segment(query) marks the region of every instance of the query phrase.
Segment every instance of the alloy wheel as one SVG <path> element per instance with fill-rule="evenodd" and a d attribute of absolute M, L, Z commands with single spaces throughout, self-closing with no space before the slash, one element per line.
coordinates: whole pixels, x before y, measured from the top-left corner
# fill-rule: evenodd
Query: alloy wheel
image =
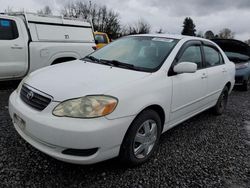
<path fill-rule="evenodd" d="M 152 150 L 154 146 L 157 139 L 158 126 L 154 120 L 147 120 L 140 126 L 135 136 L 134 141 L 133 148 L 135 157 L 139 159 L 142 159 L 146 157 Z"/>

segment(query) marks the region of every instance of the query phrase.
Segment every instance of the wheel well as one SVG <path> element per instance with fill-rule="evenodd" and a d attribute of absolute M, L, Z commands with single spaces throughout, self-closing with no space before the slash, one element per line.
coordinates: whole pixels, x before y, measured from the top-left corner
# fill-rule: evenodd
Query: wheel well
<path fill-rule="evenodd" d="M 150 106 L 149 106 L 145 108 L 137 115 L 133 121 L 133 123 L 135 119 L 144 111 L 148 109 L 154 110 L 157 114 L 158 113 L 159 116 L 161 121 L 162 126 L 161 129 L 162 129 L 161 132 L 162 132 L 165 122 L 165 113 L 162 107 L 158 105 L 152 105 Z M 122 143 L 123 143 L 125 138 L 126 138 L 126 134 L 127 135 L 132 123 L 131 123 L 129 127 L 124 136 Z M 121 147 L 120 150 L 121 152 Z"/>
<path fill-rule="evenodd" d="M 144 112 L 144 110 L 149 109 L 153 110 L 158 113 L 159 116 L 161 120 L 162 130 L 165 123 L 165 113 L 162 107 L 158 105 L 152 105 L 150 106 L 149 106 L 143 110 Z"/>
<path fill-rule="evenodd" d="M 228 89 L 229 91 L 231 88 L 231 83 L 229 81 L 226 85 L 226 86 Z"/>
<path fill-rule="evenodd" d="M 57 58 L 56 61 L 55 59 L 51 65 L 53 65 L 65 62 L 74 60 L 77 58 L 71 57 L 60 57 L 62 58 Z"/>

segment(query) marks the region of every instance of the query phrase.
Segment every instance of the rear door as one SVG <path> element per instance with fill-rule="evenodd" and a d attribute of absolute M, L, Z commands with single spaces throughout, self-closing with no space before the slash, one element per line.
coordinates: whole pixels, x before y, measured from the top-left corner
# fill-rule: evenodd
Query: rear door
<path fill-rule="evenodd" d="M 207 72 L 203 64 L 203 59 L 201 47 L 201 41 L 193 41 L 185 44 L 180 51 L 176 58 L 176 62 L 174 62 L 174 66 L 175 65 L 182 62 L 192 62 L 197 64 L 198 70 L 194 73 L 187 73 L 179 74 L 171 76 L 172 78 L 173 87 L 172 100 L 171 113 L 170 117 L 171 121 L 177 121 L 182 119 L 192 114 L 202 108 L 203 108 L 206 103 L 207 87 Z"/>
<path fill-rule="evenodd" d="M 223 58 L 218 48 L 212 44 L 207 43 L 203 45 L 204 54 L 205 58 L 205 64 L 207 68 L 207 73 L 208 79 L 207 77 L 208 85 L 207 89 L 208 91 L 208 102 L 211 102 L 217 100 L 222 90 L 226 84 L 227 74 L 227 68 Z"/>
<path fill-rule="evenodd" d="M 22 77 L 25 75 L 28 68 L 28 59 L 27 42 L 25 45 L 25 42 L 22 31 L 19 19 L 11 18 L 1 18 L 0 16 L 0 80 L 5 79 L 15 78 L 18 77 Z"/>

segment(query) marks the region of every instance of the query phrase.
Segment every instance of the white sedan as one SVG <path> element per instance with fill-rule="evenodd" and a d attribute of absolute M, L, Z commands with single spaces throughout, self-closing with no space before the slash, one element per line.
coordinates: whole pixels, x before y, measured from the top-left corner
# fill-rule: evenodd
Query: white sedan
<path fill-rule="evenodd" d="M 212 108 L 217 115 L 222 114 L 225 109 L 229 94 L 234 86 L 235 66 L 215 43 L 201 38 L 172 35 L 136 35 L 122 38 L 82 59 L 41 69 L 32 73 L 22 81 L 16 91 L 11 94 L 9 101 L 9 111 L 16 130 L 26 141 L 39 150 L 57 159 L 71 163 L 84 164 L 91 164 L 119 156 L 122 161 L 131 165 L 138 165 L 148 160 L 156 149 L 161 134 L 176 125 L 207 109 Z"/>

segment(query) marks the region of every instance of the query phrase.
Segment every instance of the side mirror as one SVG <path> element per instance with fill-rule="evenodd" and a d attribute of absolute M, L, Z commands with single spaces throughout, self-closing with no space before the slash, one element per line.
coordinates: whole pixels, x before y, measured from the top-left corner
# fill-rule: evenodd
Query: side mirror
<path fill-rule="evenodd" d="M 190 62 L 182 62 L 180 63 L 175 66 L 174 67 L 173 69 L 175 73 L 179 74 L 182 73 L 195 73 L 197 70 L 197 64 Z"/>
<path fill-rule="evenodd" d="M 95 40 L 95 43 L 96 45 L 100 43 L 99 42 L 98 40 Z"/>

